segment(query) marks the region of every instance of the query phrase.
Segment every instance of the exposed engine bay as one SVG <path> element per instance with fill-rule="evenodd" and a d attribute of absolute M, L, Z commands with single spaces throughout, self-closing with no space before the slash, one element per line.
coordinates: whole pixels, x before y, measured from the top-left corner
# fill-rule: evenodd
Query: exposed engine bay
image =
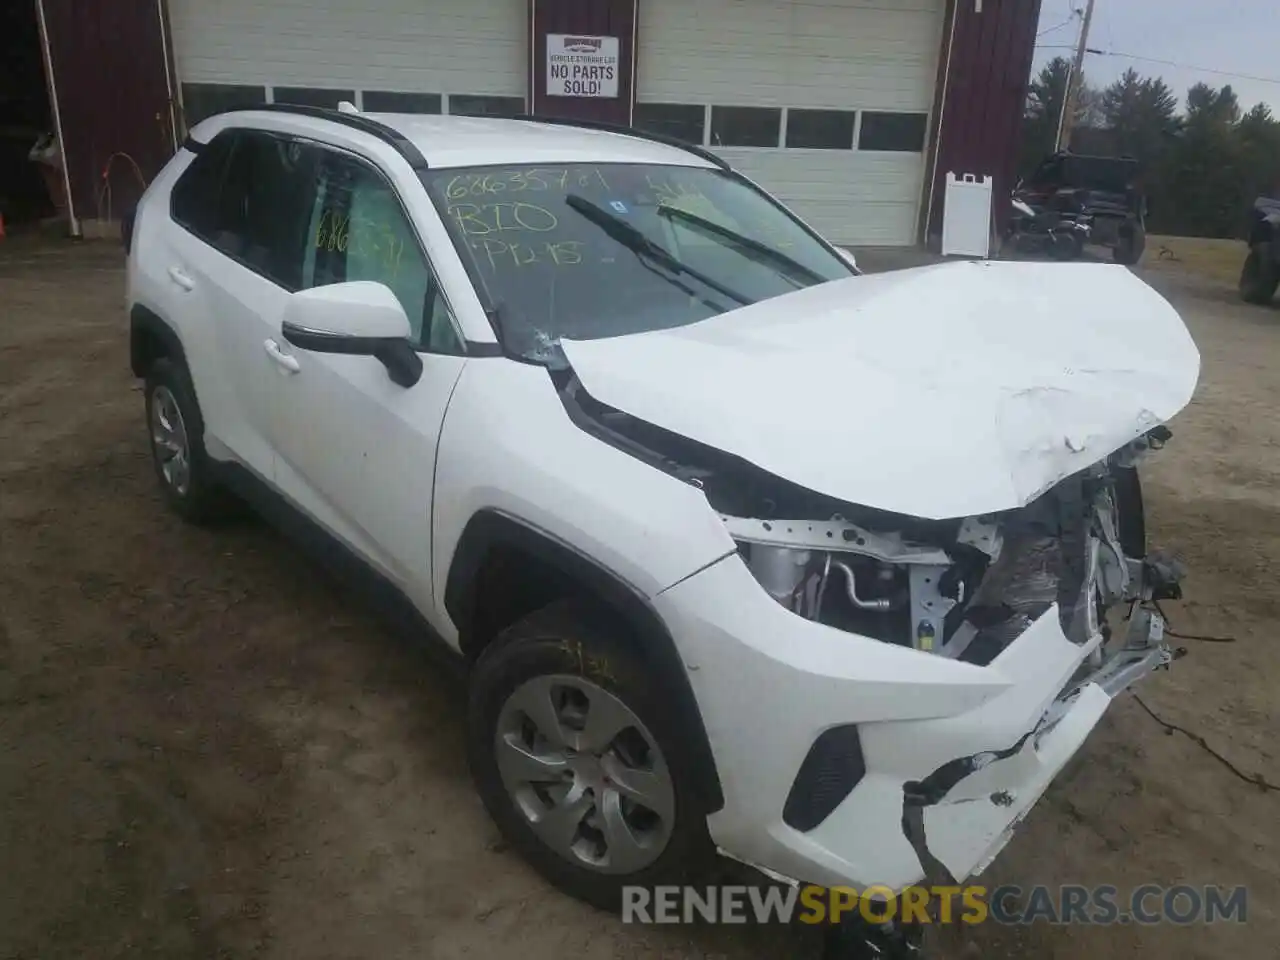
<path fill-rule="evenodd" d="M 776 601 L 799 615 L 850 632 L 985 666 L 1056 602 L 1065 635 L 1079 645 L 1099 636 L 1109 640 L 1106 610 L 1119 602 L 1139 600 L 1153 576 L 1145 570 L 1141 499 L 1135 471 L 1137 460 L 1170 437 L 1161 426 L 1083 473 L 1066 479 L 1024 508 L 990 516 L 912 524 L 901 530 L 876 521 L 856 523 L 837 513 L 820 522 L 721 516 L 755 578 Z"/>
<path fill-rule="evenodd" d="M 613 409 L 589 396 L 570 371 L 554 374 L 568 413 L 583 429 L 704 491 L 758 582 L 777 602 L 798 615 L 849 632 L 980 665 L 986 665 L 1056 602 L 1064 634 L 1080 646 L 1101 635 L 1095 666 L 1110 633 L 1105 611 L 1118 603 L 1176 596 L 1182 571 L 1176 561 L 1147 557 L 1137 462 L 1172 436 L 1166 427 L 1157 426 L 1093 466 L 1062 481 L 1024 507 L 986 516 L 949 520 L 922 519 L 851 504 L 805 489 L 743 460 Z"/>

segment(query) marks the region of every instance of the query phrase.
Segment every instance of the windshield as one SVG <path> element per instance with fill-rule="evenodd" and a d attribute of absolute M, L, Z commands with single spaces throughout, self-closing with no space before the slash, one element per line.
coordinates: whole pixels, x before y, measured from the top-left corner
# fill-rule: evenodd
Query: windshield
<path fill-rule="evenodd" d="M 570 164 L 542 167 L 481 167 L 423 172 L 423 180 L 471 274 L 497 312 L 498 331 L 508 351 L 535 358 L 556 340 L 602 338 L 684 325 L 808 286 L 853 275 L 855 270 L 762 193 L 724 170 L 661 165 Z"/>

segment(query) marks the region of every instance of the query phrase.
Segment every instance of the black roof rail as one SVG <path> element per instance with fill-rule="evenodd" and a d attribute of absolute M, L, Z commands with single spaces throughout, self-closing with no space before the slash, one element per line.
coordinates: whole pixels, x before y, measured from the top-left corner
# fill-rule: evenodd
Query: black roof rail
<path fill-rule="evenodd" d="M 315 106 L 273 103 L 256 105 L 242 109 L 250 110 L 291 113 L 335 122 L 369 134 L 387 143 L 396 149 L 415 170 L 428 169 L 428 163 L 418 148 L 401 133 L 389 126 L 360 113 L 347 113 L 334 109 Z"/>
<path fill-rule="evenodd" d="M 581 128 L 630 136 L 655 142 L 683 150 L 710 162 L 722 169 L 730 169 L 729 163 L 721 157 L 704 148 L 672 136 L 642 130 L 629 126 L 599 121 L 527 114 L 513 116 L 515 120 Z"/>

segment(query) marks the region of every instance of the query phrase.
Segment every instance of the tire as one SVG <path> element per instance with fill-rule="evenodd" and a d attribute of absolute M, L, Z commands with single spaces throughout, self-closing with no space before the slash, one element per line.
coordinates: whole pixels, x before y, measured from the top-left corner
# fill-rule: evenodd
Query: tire
<path fill-rule="evenodd" d="M 1277 268 L 1272 242 L 1262 241 L 1253 245 L 1245 261 L 1239 282 L 1239 292 L 1242 299 L 1246 302 L 1259 305 L 1266 305 L 1270 303 L 1280 282 L 1280 272 Z"/>
<path fill-rule="evenodd" d="M 201 525 L 223 519 L 231 513 L 231 497 L 214 481 L 212 465 L 203 446 L 204 424 L 187 368 L 166 356 L 153 361 L 147 372 L 145 382 L 146 419 L 153 464 L 164 498 L 172 510 L 189 523 Z"/>
<path fill-rule="evenodd" d="M 470 679 L 467 731 L 468 756 L 473 778 L 487 810 L 510 845 L 559 890 L 597 907 L 615 912 L 622 908 L 623 885 L 677 884 L 710 859 L 705 815 L 696 798 L 694 758 L 663 694 L 663 681 L 627 641 L 624 626 L 594 607 L 575 601 L 559 601 L 506 628 L 482 655 Z M 534 740 L 531 725 L 542 735 L 556 724 L 570 750 L 555 745 L 556 736 Z M 643 795 L 653 806 L 638 804 L 619 784 L 644 787 Z M 644 837 L 643 848 L 618 838 Z M 531 774 L 539 786 L 520 781 Z M 621 731 L 610 739 L 607 732 L 616 726 Z M 541 758 L 528 765 L 529 753 Z"/>
<path fill-rule="evenodd" d="M 1126 232 L 1122 233 L 1117 244 L 1112 250 L 1112 257 L 1114 262 L 1129 266 L 1139 264 L 1145 250 L 1145 231 L 1135 226 Z"/>
<path fill-rule="evenodd" d="M 1048 250 L 1051 257 L 1055 260 L 1063 262 L 1077 260 L 1083 253 L 1084 241 L 1076 231 L 1053 233 L 1050 238 Z"/>

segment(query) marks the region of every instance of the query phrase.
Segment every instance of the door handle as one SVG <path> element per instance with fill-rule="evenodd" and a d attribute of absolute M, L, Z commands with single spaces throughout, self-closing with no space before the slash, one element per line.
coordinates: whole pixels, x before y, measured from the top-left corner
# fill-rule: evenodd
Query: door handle
<path fill-rule="evenodd" d="M 184 271 L 179 266 L 169 267 L 168 274 L 171 280 L 178 286 L 184 290 L 191 291 L 195 288 L 195 281 Z"/>
<path fill-rule="evenodd" d="M 284 371 L 290 374 L 298 373 L 300 369 L 299 361 L 294 357 L 283 352 L 277 342 L 271 338 L 264 342 L 264 348 L 269 357 Z"/>

